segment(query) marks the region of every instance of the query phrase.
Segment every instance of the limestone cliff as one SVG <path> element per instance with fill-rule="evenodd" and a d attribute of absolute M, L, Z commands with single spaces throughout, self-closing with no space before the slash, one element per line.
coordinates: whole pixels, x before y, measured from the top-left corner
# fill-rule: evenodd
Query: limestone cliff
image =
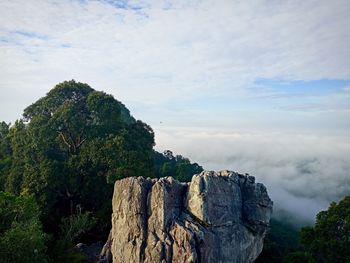
<path fill-rule="evenodd" d="M 170 177 L 155 179 L 150 179 L 130 177 L 116 182 L 113 199 L 112 229 L 109 240 L 104 249 L 105 259 L 110 251 L 113 263 L 122 262 L 168 263 L 199 262 L 253 262 L 262 250 L 264 237 L 268 227 L 272 208 L 272 203 L 263 184 L 255 183 L 254 177 L 246 176 L 230 171 L 204 172 L 193 176 L 192 181 L 187 184 L 179 182 Z"/>

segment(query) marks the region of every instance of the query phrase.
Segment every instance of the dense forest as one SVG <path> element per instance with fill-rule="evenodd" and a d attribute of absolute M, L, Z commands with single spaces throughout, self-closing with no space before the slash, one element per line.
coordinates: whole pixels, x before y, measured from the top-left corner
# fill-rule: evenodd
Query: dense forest
<path fill-rule="evenodd" d="M 157 177 L 172 176 L 180 181 L 189 182 L 193 174 L 200 173 L 204 169 L 199 165 L 180 155 L 174 155 L 169 149 L 161 153 L 154 150 L 154 133 L 150 126 L 134 118 L 123 104 L 110 95 L 94 90 L 86 84 L 76 82 L 72 80 L 58 84 L 43 97 L 25 109 L 22 118 L 11 124 L 0 122 L 0 257 L 2 262 L 81 262 L 86 258 L 74 246 L 80 242 L 88 244 L 106 240 L 110 229 L 111 203 L 114 181 L 129 176 Z M 337 203 L 332 203 L 327 211 L 320 212 L 317 217 L 315 226 L 303 228 L 299 231 L 285 222 L 272 219 L 270 231 L 266 238 L 264 250 L 256 262 L 350 262 L 350 196 Z"/>
<path fill-rule="evenodd" d="M 181 181 L 190 181 L 192 174 L 202 172 L 202 167 L 179 155 L 175 156 L 168 150 L 162 154 L 154 150 L 154 134 L 150 126 L 133 118 L 125 106 L 111 96 L 94 90 L 86 84 L 76 82 L 72 80 L 58 84 L 48 94 L 25 109 L 22 118 L 11 125 L 4 122 L 0 124 L 0 211 L 0 257 L 3 262 L 79 262 L 84 257 L 72 249 L 77 242 L 90 243 L 101 240 L 105 241 L 110 230 L 111 202 L 114 181 L 129 176 L 157 177 L 172 176 Z"/>

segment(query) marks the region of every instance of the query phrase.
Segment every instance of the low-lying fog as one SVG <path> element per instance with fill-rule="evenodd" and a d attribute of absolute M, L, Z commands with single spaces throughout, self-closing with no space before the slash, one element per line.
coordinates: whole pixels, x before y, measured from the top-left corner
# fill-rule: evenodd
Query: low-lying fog
<path fill-rule="evenodd" d="M 190 158 L 192 162 L 197 162 L 207 170 L 221 170 L 228 169 L 243 173 L 248 173 L 256 177 L 256 181 L 264 183 L 267 187 L 270 196 L 274 202 L 274 216 L 288 218 L 295 224 L 300 225 L 314 223 L 315 215 L 321 210 L 326 209 L 331 201 L 336 201 L 350 193 L 350 164 L 349 160 L 350 152 L 350 143 L 349 138 L 344 136 L 308 135 L 269 133 L 252 133 L 240 131 L 226 131 L 190 129 L 175 129 L 157 128 L 156 133 L 156 149 L 160 151 L 169 149 L 176 153 Z"/>

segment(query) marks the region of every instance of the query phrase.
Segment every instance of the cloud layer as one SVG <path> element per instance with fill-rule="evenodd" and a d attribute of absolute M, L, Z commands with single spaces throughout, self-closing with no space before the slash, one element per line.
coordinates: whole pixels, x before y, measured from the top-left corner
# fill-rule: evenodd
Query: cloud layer
<path fill-rule="evenodd" d="M 350 165 L 349 161 L 350 151 L 350 141 L 348 137 L 336 136 L 323 136 L 299 134 L 271 133 L 256 133 L 234 130 L 218 130 L 214 128 L 209 130 L 197 129 L 170 129 L 160 128 L 156 130 L 159 151 L 169 148 L 173 149 L 176 153 L 180 153 L 203 165 L 205 169 L 214 170 L 228 169 L 256 176 L 257 181 L 263 182 L 268 188 L 270 195 L 275 203 L 275 210 L 285 210 L 295 215 L 300 222 L 312 222 L 317 212 L 328 207 L 330 201 L 336 201 L 350 193 Z"/>

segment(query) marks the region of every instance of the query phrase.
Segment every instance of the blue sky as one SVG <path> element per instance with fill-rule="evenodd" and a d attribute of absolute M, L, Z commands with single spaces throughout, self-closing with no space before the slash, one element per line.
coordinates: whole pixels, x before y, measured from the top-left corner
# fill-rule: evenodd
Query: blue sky
<path fill-rule="evenodd" d="M 244 119 L 238 116 L 235 123 L 252 127 L 262 112 L 267 113 L 262 117 L 268 120 L 271 114 L 278 115 L 284 110 L 294 119 L 298 116 L 298 122 L 311 123 L 306 114 L 302 117 L 301 112 L 313 112 L 324 123 L 323 117 L 329 117 L 329 112 L 338 116 L 349 115 L 350 52 L 348 46 L 350 35 L 347 28 L 349 4 L 345 1 L 288 1 L 280 2 L 259 0 L 251 3 L 244 1 L 61 1 L 23 1 L 1 2 L 0 35 L 1 76 L 0 89 L 2 93 L 0 118 L 12 122 L 20 116 L 23 108 L 43 95 L 56 84 L 67 79 L 74 79 L 88 83 L 95 88 L 112 94 L 132 109 L 135 116 L 155 126 L 166 116 L 172 126 L 185 126 L 180 106 L 200 119 L 202 114 L 208 117 L 207 110 L 221 116 L 227 127 L 230 120 L 225 120 L 225 113 L 246 112 Z M 348 129 L 349 122 L 333 122 L 334 118 L 329 118 L 333 125 L 325 125 L 323 129 Z M 206 123 L 218 120 L 204 118 Z M 295 128 L 292 122 L 289 128 Z"/>
<path fill-rule="evenodd" d="M 277 79 L 256 79 L 255 82 L 256 88 L 263 88 L 268 89 L 274 92 L 287 95 L 295 95 L 300 97 L 313 96 L 324 96 L 329 95 L 333 93 L 340 92 L 350 85 L 350 80 L 340 79 L 324 79 L 304 81 L 305 80 L 296 80 L 292 81 Z"/>
<path fill-rule="evenodd" d="M 0 88 L 8 92 L 14 85 L 18 89 L 35 89 L 30 99 L 35 99 L 63 79 L 75 78 L 89 83 L 98 89 L 108 91 L 132 106 L 139 104 L 151 105 L 189 97 L 207 100 L 245 99 L 255 95 L 267 99 L 276 96 L 292 97 L 299 94 L 322 95 L 338 94 L 349 82 L 349 50 L 347 46 L 349 39 L 347 11 L 349 7 L 346 1 L 336 1 L 330 5 L 327 1 L 287 1 L 283 2 L 259 1 L 250 4 L 245 1 L 221 1 L 215 4 L 210 1 L 63 1 L 58 2 L 42 1 L 15 1 L 1 3 L 1 29 L 2 81 Z M 36 72 L 45 79 L 34 80 L 35 84 L 30 80 Z M 19 116 L 20 110 L 16 114 L 2 119 L 11 120 Z M 19 80 L 27 86 L 19 85 L 12 79 Z M 23 65 L 19 70 L 16 66 L 19 62 Z"/>
<path fill-rule="evenodd" d="M 313 175 L 321 182 L 312 192 L 317 198 L 302 201 L 315 209 L 304 217 L 309 218 L 330 200 L 341 196 L 350 186 L 343 181 L 350 172 L 350 161 L 343 156 L 350 156 L 350 5 L 348 0 L 313 0 L 307 1 L 297 0 L 275 1 L 268 0 L 200 1 L 74 1 L 15 0 L 0 2 L 0 119 L 12 123 L 21 116 L 23 109 L 45 94 L 59 82 L 71 79 L 87 83 L 96 89 L 105 91 L 125 103 L 134 116 L 150 124 L 156 132 L 156 148 L 160 150 L 169 148 L 198 162 L 208 169 L 234 169 L 255 174 L 268 186 L 278 185 L 279 190 L 272 191 L 272 195 L 287 207 L 285 200 L 298 200 L 296 190 L 312 183 Z M 304 160 L 321 160 L 310 164 L 314 173 L 301 175 L 300 163 L 309 163 Z M 331 176 L 335 182 L 333 188 L 323 189 Z"/>

